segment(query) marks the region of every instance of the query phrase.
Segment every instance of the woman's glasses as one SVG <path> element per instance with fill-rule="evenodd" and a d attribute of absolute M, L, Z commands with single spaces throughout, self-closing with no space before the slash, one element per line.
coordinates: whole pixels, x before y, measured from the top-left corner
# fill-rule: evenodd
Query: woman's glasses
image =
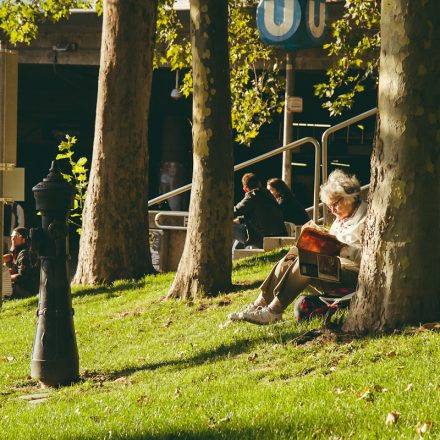
<path fill-rule="evenodd" d="M 340 197 L 339 199 L 327 205 L 331 211 L 335 210 L 338 205 L 340 204 L 343 199 L 343 197 Z"/>

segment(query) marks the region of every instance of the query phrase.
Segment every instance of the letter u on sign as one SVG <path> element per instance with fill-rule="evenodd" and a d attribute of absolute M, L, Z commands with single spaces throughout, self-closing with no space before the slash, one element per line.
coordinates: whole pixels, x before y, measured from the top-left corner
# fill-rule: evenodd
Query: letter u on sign
<path fill-rule="evenodd" d="M 288 50 L 299 49 L 310 47 L 319 46 L 322 41 L 325 32 L 326 10 L 325 0 L 260 0 L 257 10 L 257 24 L 261 40 L 267 44 L 283 48 Z"/>
<path fill-rule="evenodd" d="M 301 8 L 298 0 L 261 0 L 257 9 L 257 23 L 263 41 L 267 42 L 268 44 L 281 43 L 290 39 L 297 30 L 301 21 Z"/>
<path fill-rule="evenodd" d="M 325 4 L 325 0 L 309 0 L 307 4 L 306 17 L 306 28 L 310 38 L 315 40 L 319 40 L 323 37 L 325 29 L 326 8 Z"/>

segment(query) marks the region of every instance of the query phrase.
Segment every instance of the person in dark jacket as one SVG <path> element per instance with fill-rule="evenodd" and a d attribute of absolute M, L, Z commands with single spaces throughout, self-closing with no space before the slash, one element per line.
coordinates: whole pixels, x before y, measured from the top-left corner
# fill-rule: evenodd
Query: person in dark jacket
<path fill-rule="evenodd" d="M 233 233 L 235 241 L 233 249 L 243 248 L 247 246 L 263 247 L 263 237 L 268 236 L 286 236 L 287 232 L 285 227 L 282 213 L 277 203 L 266 189 L 261 187 L 261 182 L 255 174 L 251 173 L 246 173 L 242 179 L 242 183 L 245 194 L 244 198 L 234 207 L 234 228 Z"/>
<path fill-rule="evenodd" d="M 28 230 L 23 227 L 18 227 L 13 230 L 11 236 L 12 244 L 10 253 L 3 254 L 3 262 L 9 266 L 11 275 L 12 291 L 12 298 L 22 298 L 31 296 L 37 294 L 39 289 L 39 270 L 36 255 L 30 250 L 28 245 L 29 235 Z"/>
<path fill-rule="evenodd" d="M 310 219 L 304 208 L 291 191 L 283 180 L 278 178 L 272 178 L 267 181 L 267 188 L 276 200 L 280 207 L 284 217 L 284 221 L 292 223 L 296 225 L 302 225 L 308 222 Z"/>

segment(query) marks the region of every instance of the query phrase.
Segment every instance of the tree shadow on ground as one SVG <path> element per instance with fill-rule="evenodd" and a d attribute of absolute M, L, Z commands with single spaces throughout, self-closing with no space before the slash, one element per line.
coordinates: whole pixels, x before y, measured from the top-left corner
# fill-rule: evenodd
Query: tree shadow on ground
<path fill-rule="evenodd" d="M 269 252 L 267 254 L 244 258 L 244 259 L 236 261 L 234 264 L 234 269 L 236 270 L 246 268 L 250 268 L 254 267 L 256 262 L 260 263 L 274 263 L 278 262 L 281 258 L 285 256 L 288 250 L 289 249 L 284 248 Z"/>
<path fill-rule="evenodd" d="M 92 296 L 102 294 L 107 294 L 108 297 L 116 296 L 116 293 L 119 292 L 141 288 L 145 286 L 145 282 L 141 281 L 128 281 L 126 282 L 121 282 L 116 285 L 105 285 L 93 287 L 86 287 L 82 289 L 76 290 L 72 294 L 72 298 L 80 298 L 86 296 Z"/>
<path fill-rule="evenodd" d="M 111 439 L 142 440 L 148 439 L 157 440 L 173 440 L 177 438 L 182 439 L 245 439 L 266 438 L 273 438 L 273 433 L 268 432 L 265 436 L 262 427 L 245 427 L 238 429 L 232 429 L 226 427 L 230 419 L 226 418 L 217 421 L 213 418 L 209 419 L 207 415 L 206 428 L 198 431 L 170 429 L 166 432 L 160 433 L 156 433 L 146 430 L 132 434 L 112 432 Z M 79 435 L 71 438 L 85 440 L 95 440 L 96 436 L 89 436 Z M 108 434 L 103 432 L 103 435 Z"/>
<path fill-rule="evenodd" d="M 168 432 L 153 432 L 154 428 L 142 430 L 138 428 L 138 432 L 127 433 L 128 427 L 121 428 L 121 434 L 115 430 L 111 434 L 111 439 L 141 440 L 146 439 L 159 440 L 190 439 L 238 439 L 242 440 L 249 439 L 298 438 L 298 428 L 301 428 L 301 438 L 346 438 L 335 434 L 339 432 L 332 419 L 325 420 L 309 414 L 304 416 L 298 413 L 296 423 L 292 421 L 292 417 L 286 418 L 286 414 L 271 414 L 271 419 L 268 424 L 263 418 L 261 423 L 257 421 L 258 412 L 255 413 L 256 418 L 247 422 L 248 426 L 232 427 L 229 423 L 234 423 L 234 415 L 223 417 L 217 415 L 211 416 L 207 411 L 206 416 L 206 427 L 190 429 L 180 429 L 176 427 L 166 426 L 154 430 L 162 429 Z M 82 434 L 71 438 L 86 440 L 96 439 L 96 434 L 89 436 Z M 102 432 L 104 438 L 107 432 Z M 316 424 L 319 418 L 319 425 Z M 133 427 L 133 432 L 137 429 Z M 347 423 L 349 418 L 347 415 Z"/>
<path fill-rule="evenodd" d="M 234 293 L 240 291 L 244 289 L 250 290 L 258 288 L 261 284 L 263 280 L 258 280 L 256 281 L 246 282 L 235 284 L 233 284 L 231 288 L 227 293 Z"/>
<path fill-rule="evenodd" d="M 8 300 L 3 299 L 4 305 L 9 304 L 14 304 L 13 308 L 5 310 L 8 316 L 19 316 L 23 313 L 35 308 L 38 304 L 38 295 L 35 296 L 24 298 L 6 299 Z M 20 301 L 20 303 L 16 302 Z"/>
<path fill-rule="evenodd" d="M 83 378 L 94 380 L 95 376 L 100 383 L 104 380 L 108 381 L 112 381 L 124 376 L 125 377 L 143 371 L 153 371 L 162 368 L 172 367 L 171 369 L 176 368 L 180 369 L 185 368 L 189 368 L 208 363 L 213 363 L 232 356 L 236 356 L 253 349 L 256 345 L 260 345 L 261 343 L 273 341 L 273 336 L 267 335 L 251 339 L 245 338 L 229 344 L 222 344 L 214 349 L 201 352 L 188 358 L 170 359 L 157 362 L 148 363 L 141 365 L 123 368 L 124 369 L 108 372 L 96 371 L 87 373 Z M 280 335 L 281 343 L 286 343 L 293 340 L 301 335 L 301 332 L 288 332 Z"/>

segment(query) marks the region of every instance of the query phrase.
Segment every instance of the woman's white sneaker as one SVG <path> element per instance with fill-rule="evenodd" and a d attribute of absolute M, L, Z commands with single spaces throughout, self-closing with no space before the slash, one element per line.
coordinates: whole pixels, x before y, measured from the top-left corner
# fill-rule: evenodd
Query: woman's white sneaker
<path fill-rule="evenodd" d="M 255 310 L 247 312 L 242 312 L 242 320 L 252 323 L 263 325 L 271 324 L 282 320 L 282 314 L 277 314 L 273 312 L 267 307 L 260 307 Z"/>
<path fill-rule="evenodd" d="M 239 321 L 243 320 L 243 315 L 244 313 L 248 313 L 256 311 L 257 309 L 262 307 L 254 305 L 254 303 L 252 303 L 247 305 L 244 309 L 238 312 L 234 312 L 228 315 L 228 319 L 232 321 Z"/>

